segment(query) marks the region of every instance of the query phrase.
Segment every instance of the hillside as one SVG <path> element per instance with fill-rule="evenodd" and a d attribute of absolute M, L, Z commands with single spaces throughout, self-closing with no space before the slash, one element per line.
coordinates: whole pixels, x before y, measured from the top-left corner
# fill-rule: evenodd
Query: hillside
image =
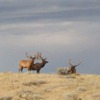
<path fill-rule="evenodd" d="M 100 100 L 100 76 L 98 75 L 78 75 L 72 74 L 74 75 L 67 75 L 65 76 L 53 74 L 33 74 L 23 73 L 17 74 L 19 73 L 4 72 L 6 73 L 0 73 L 0 100 Z"/>

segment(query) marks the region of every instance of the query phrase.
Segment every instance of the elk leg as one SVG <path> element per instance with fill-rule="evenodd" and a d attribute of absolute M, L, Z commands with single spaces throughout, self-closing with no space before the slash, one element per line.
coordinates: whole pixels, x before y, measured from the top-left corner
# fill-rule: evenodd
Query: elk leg
<path fill-rule="evenodd" d="M 40 70 L 37 70 L 38 75 L 40 72 Z"/>
<path fill-rule="evenodd" d="M 29 67 L 28 69 L 28 73 L 31 73 L 31 69 Z"/>
<path fill-rule="evenodd" d="M 23 72 L 22 69 L 23 71 L 23 66 L 21 69 L 21 72 Z"/>
<path fill-rule="evenodd" d="M 22 69 L 24 68 L 20 67 L 19 66 L 19 70 L 18 70 L 20 74 L 20 70 L 22 73 Z"/>

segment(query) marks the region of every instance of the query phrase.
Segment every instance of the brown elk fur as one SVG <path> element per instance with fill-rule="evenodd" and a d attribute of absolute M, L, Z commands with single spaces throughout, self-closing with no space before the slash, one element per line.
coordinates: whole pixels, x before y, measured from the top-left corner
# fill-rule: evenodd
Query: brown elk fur
<path fill-rule="evenodd" d="M 73 65 L 70 61 L 69 59 L 70 69 L 69 71 L 68 69 L 68 73 L 76 73 L 76 67 L 80 65 L 81 63 L 81 61 L 79 61 L 79 63 L 75 65 Z"/>
<path fill-rule="evenodd" d="M 31 71 L 32 70 L 36 70 L 38 74 L 39 73 L 40 73 L 41 68 L 43 68 L 44 67 L 47 62 L 48 64 L 48 61 L 46 61 L 46 57 L 44 60 L 42 56 L 41 58 L 41 54 L 38 53 L 38 55 L 40 58 L 42 62 L 40 63 L 33 64 Z"/>

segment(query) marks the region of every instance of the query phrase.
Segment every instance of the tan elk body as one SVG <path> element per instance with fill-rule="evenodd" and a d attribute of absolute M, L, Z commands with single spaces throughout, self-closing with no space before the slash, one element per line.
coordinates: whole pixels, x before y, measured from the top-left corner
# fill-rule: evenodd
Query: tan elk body
<path fill-rule="evenodd" d="M 26 53 L 26 57 L 31 58 L 28 60 L 21 60 L 19 63 L 19 73 L 21 71 L 22 73 L 23 68 L 27 68 L 29 72 L 30 70 L 31 72 L 32 65 L 34 64 L 34 60 L 37 58 L 38 58 L 36 54 L 34 57 L 30 56 L 27 55 L 27 53 Z"/>

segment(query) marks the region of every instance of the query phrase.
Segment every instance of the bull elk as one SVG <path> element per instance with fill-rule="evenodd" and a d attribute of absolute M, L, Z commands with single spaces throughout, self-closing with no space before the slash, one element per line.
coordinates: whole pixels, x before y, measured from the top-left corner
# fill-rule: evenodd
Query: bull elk
<path fill-rule="evenodd" d="M 81 63 L 81 61 L 79 61 L 79 63 L 75 65 L 72 64 L 70 60 L 69 59 L 69 63 L 70 67 L 67 68 L 68 73 L 76 73 L 76 67 L 80 65 Z"/>
<path fill-rule="evenodd" d="M 46 63 L 48 63 L 48 61 L 46 61 L 46 58 L 43 58 L 41 55 L 41 53 L 38 53 L 38 57 L 40 58 L 42 62 L 41 63 L 37 63 L 33 64 L 31 71 L 32 70 L 36 70 L 38 74 L 39 73 L 40 73 L 41 68 L 43 68 L 44 67 Z"/>
<path fill-rule="evenodd" d="M 27 68 L 29 72 L 30 70 L 31 72 L 31 69 L 35 59 L 39 57 L 36 55 L 33 56 L 35 57 L 29 56 L 28 56 L 26 52 L 26 57 L 31 58 L 28 60 L 21 60 L 19 63 L 19 73 L 21 71 L 22 73 L 23 68 Z"/>

